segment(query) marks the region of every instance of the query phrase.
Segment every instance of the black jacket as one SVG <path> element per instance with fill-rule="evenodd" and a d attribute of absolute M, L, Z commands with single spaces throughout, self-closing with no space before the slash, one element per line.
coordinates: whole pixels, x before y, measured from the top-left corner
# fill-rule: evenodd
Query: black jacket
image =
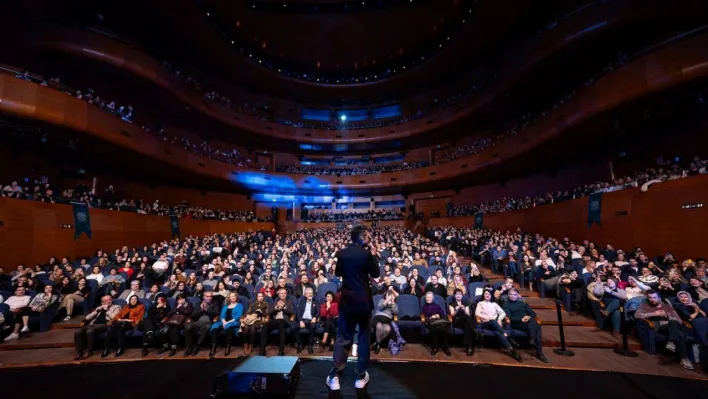
<path fill-rule="evenodd" d="M 216 300 L 212 300 L 210 304 L 207 307 L 203 312 L 201 305 L 195 306 L 190 317 L 194 322 L 202 316 L 205 315 L 212 319 L 220 315 L 220 302 Z"/>
<path fill-rule="evenodd" d="M 341 296 L 339 306 L 340 312 L 370 313 L 374 307 L 370 283 L 370 278 L 376 278 L 380 276 L 380 271 L 378 261 L 369 251 L 357 244 L 351 243 L 346 248 L 337 252 L 336 256 L 337 260 L 337 267 L 335 271 L 335 275 L 343 280 Z"/>

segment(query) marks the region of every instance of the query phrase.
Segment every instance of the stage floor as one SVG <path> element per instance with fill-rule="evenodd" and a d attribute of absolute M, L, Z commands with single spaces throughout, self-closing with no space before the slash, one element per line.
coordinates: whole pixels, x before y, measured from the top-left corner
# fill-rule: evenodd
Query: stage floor
<path fill-rule="evenodd" d="M 579 371 L 464 364 L 378 361 L 370 369 L 371 381 L 366 390 L 357 392 L 353 386 L 354 363 L 349 363 L 342 379 L 342 389 L 339 393 L 329 392 L 323 381 L 332 364 L 324 360 L 302 360 L 301 380 L 296 399 L 353 397 L 394 399 L 450 397 L 473 398 L 543 397 L 544 399 L 570 397 L 574 399 L 606 397 L 657 398 L 703 397 L 708 389 L 708 381 L 611 372 Z M 222 372 L 235 368 L 244 358 L 228 359 L 107 363 L 3 370 L 3 390 L 7 398 L 74 398 L 94 393 L 103 399 L 124 398 L 208 398 L 212 390 L 214 378 Z"/>

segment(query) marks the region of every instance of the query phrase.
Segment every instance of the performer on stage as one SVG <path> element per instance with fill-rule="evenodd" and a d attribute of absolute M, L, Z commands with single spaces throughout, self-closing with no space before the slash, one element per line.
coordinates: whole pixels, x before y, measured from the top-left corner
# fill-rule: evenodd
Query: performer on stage
<path fill-rule="evenodd" d="M 335 274 L 343 280 L 339 311 L 338 329 L 333 356 L 333 367 L 326 380 L 327 386 L 332 390 L 340 390 L 339 378 L 345 367 L 353 342 L 355 327 L 359 329 L 357 341 L 358 346 L 357 373 L 355 387 L 361 389 L 365 387 L 369 381 L 369 375 L 366 370 L 369 364 L 370 352 L 371 316 L 374 304 L 370 284 L 370 278 L 379 278 L 380 272 L 376 250 L 369 242 L 370 236 L 365 226 L 357 225 L 351 231 L 352 244 L 336 253 L 337 263 Z"/>

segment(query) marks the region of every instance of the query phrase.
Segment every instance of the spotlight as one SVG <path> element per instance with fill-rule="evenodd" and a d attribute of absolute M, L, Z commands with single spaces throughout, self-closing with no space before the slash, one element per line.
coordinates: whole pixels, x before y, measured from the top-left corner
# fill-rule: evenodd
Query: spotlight
<path fill-rule="evenodd" d="M 340 117 L 340 121 L 345 122 L 347 118 L 346 115 L 342 114 Z"/>

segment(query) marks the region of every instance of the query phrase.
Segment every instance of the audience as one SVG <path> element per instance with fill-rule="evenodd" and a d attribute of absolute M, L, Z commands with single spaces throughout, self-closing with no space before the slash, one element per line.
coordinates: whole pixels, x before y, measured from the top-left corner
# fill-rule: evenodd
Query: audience
<path fill-rule="evenodd" d="M 346 228 L 304 230 L 282 236 L 261 231 L 170 240 L 139 248 L 123 248 L 113 253 L 98 250 L 94 258 L 73 261 L 53 258 L 37 270 L 51 270 L 51 275 L 71 288 L 63 291 L 59 285 L 40 285 L 44 295 L 31 300 L 23 285 L 35 285 L 35 268 L 18 267 L 18 271 L 1 280 L 18 286 L 14 296 L 5 300 L 13 305 L 7 323 L 22 331 L 24 318 L 54 303 L 68 305 L 69 299 L 101 297 L 101 305 L 87 316 L 83 326 L 75 335 L 77 360 L 91 356 L 99 334 L 109 333 L 103 348 L 106 355 L 115 345 L 117 357 L 123 353 L 125 332 L 136 329 L 143 332 L 142 357 L 154 342 L 161 353 L 175 354 L 184 330 L 186 356 L 194 355 L 209 337 L 214 357 L 220 337 L 225 334 L 225 353 L 229 353 L 239 324 L 244 331 L 244 354 L 251 354 L 260 335 L 260 353 L 265 353 L 272 330 L 278 330 L 277 348 L 282 355 L 288 336 L 295 342 L 298 352 L 306 348 L 310 354 L 320 341 L 322 351 L 329 347 L 336 333 L 338 282 L 333 283 L 337 249 L 348 243 Z M 656 261 L 657 266 L 638 248 L 629 255 L 611 246 L 602 249 L 588 241 L 577 243 L 518 232 L 495 232 L 487 229 L 432 227 L 421 237 L 401 227 L 372 228 L 372 247 L 379 257 L 383 278 L 372 281 L 372 291 L 383 293 L 372 320 L 373 350 L 377 354 L 387 342 L 393 353 L 399 349 L 397 321 L 399 296 L 426 296 L 419 309 L 433 341 L 432 352 L 452 352 L 448 335 L 453 325 L 463 336 L 463 351 L 472 356 L 482 334 L 494 335 L 516 360 L 520 360 L 511 331 L 527 334 L 539 360 L 545 362 L 540 328 L 534 312 L 513 287 L 515 278 L 520 280 L 524 267 L 510 268 L 506 282 L 494 286 L 481 276 L 480 265 L 491 265 L 495 260 L 501 272 L 511 259 L 524 259 L 538 280 L 538 271 L 555 264 L 561 273 L 548 291 L 562 297 L 567 310 L 596 314 L 599 320 L 618 332 L 617 313 L 625 298 L 637 303 L 636 319 L 642 319 L 647 314 L 640 311 L 653 291 L 649 291 L 639 277 L 647 277 L 646 270 L 659 277 L 657 284 L 673 288 L 671 281 L 676 281 L 676 318 L 687 320 L 705 317 L 705 259 L 678 264 L 669 254 Z M 127 283 L 125 267 L 134 269 L 133 278 L 143 269 L 157 270 L 150 283 L 135 278 Z M 272 285 L 277 297 L 271 303 L 261 292 L 250 298 L 259 281 Z M 77 270 L 92 270 L 91 274 L 75 283 L 58 271 Z M 84 297 L 87 278 L 98 281 L 99 275 L 104 277 L 96 292 Z M 435 295 L 443 297 L 449 293 L 442 281 L 453 287 L 446 308 L 438 307 Z M 216 280 L 215 291 L 198 289 L 208 279 Z M 505 250 L 505 256 L 494 258 L 486 248 Z M 113 303 L 111 295 L 119 295 L 127 301 L 122 307 Z M 467 293 L 469 282 L 481 284 L 482 290 Z M 173 296 L 161 284 L 176 281 Z M 310 284 L 314 276 L 322 277 L 328 281 Z M 682 360 L 684 367 L 693 367 L 689 360 Z M 326 334 L 318 341 L 320 326 Z M 241 295 L 250 303 L 245 310 Z M 64 293 L 59 302 L 54 292 Z M 145 290 L 154 295 L 146 300 Z M 676 346 L 686 343 L 677 338 Z M 588 278 L 587 289 L 581 283 Z M 574 261 L 562 262 L 563 257 Z"/>

